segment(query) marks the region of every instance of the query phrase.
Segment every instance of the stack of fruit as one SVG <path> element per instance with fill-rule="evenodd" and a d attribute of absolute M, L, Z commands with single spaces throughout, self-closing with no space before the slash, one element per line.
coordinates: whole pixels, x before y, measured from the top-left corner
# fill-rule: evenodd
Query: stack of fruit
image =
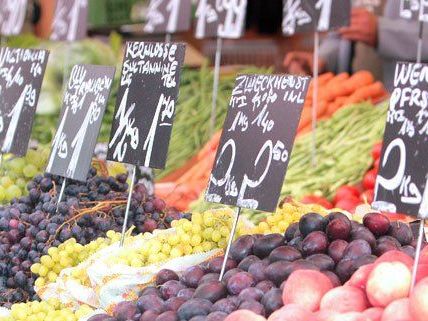
<path fill-rule="evenodd" d="M 405 224 L 391 223 L 383 214 L 373 213 L 366 215 L 363 224 L 351 221 L 344 214 L 336 212 L 324 217 L 315 213 L 309 213 L 303 216 L 299 222 L 289 226 L 285 234 L 251 235 L 243 235 L 233 243 L 223 279 L 219 281 L 223 257 L 217 257 L 196 266 L 191 267 L 180 275 L 170 270 L 162 270 L 157 274 L 154 286 L 148 286 L 141 293 L 137 301 L 119 303 L 112 312 L 112 316 L 105 314 L 99 314 L 91 317 L 89 321 L 120 320 L 162 321 L 169 320 L 192 321 L 242 320 L 231 312 L 237 310 L 251 310 L 252 312 L 238 312 L 237 316 L 248 313 L 257 320 L 267 317 L 274 321 L 289 320 L 275 317 L 290 308 L 281 309 L 284 304 L 295 303 L 306 304 L 316 297 L 320 300 L 321 295 L 333 288 L 341 289 L 360 281 L 360 271 L 386 260 L 384 256 L 376 258 L 391 250 L 395 257 L 410 257 L 405 253 L 414 254 L 414 238 L 409 226 Z M 352 297 L 343 299 L 352 303 L 338 304 L 338 308 L 352 306 L 361 306 L 361 298 L 354 303 Z M 335 293 L 332 299 L 327 297 L 325 306 L 331 307 L 331 303 L 339 298 Z M 300 315 L 296 314 L 295 320 L 309 321 L 314 319 L 297 319 Z M 381 290 L 374 285 L 375 292 Z M 319 303 L 313 309 L 319 308 Z"/>
<path fill-rule="evenodd" d="M 96 169 L 90 169 L 86 183 L 71 181 L 67 182 L 63 200 L 57 204 L 57 196 L 63 180 L 58 177 L 48 175 L 35 177 L 27 186 L 28 195 L 13 200 L 10 205 L 0 208 L 0 302 L 7 307 L 14 302 L 20 302 L 37 298 L 32 288 L 36 277 L 30 273 L 31 264 L 40 262 L 40 257 L 47 254 L 50 247 L 59 245 L 72 237 L 82 246 L 100 237 L 104 237 L 109 230 L 120 231 L 123 224 L 128 187 L 126 174 L 119 175 L 117 178 L 96 176 Z M 135 226 L 134 233 L 152 232 L 155 228 L 162 229 L 169 228 L 172 220 L 183 218 L 183 214 L 167 209 L 163 201 L 148 195 L 143 185 L 136 185 L 132 196 L 128 227 Z M 71 249 L 67 248 L 62 252 L 60 263 L 64 267 L 69 265 L 68 253 L 77 249 L 77 245 Z M 47 277 L 54 278 L 52 273 Z M 48 265 L 54 264 L 50 260 Z"/>
<path fill-rule="evenodd" d="M 0 167 L 0 203 L 5 203 L 10 202 L 13 198 L 18 198 L 23 195 L 27 195 L 28 192 L 26 188 L 28 182 L 38 174 L 43 171 L 45 165 L 49 154 L 48 148 L 39 145 L 36 149 L 29 149 L 26 156 L 21 158 L 5 155 L 2 163 Z"/>

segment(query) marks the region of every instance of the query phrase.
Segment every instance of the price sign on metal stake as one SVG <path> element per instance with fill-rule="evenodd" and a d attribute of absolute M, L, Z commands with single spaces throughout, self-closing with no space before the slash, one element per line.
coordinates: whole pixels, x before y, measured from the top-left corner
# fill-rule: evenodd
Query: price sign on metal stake
<path fill-rule="evenodd" d="M 123 246 L 136 171 L 136 166 L 142 165 L 146 167 L 157 168 L 164 168 L 166 163 L 168 149 L 178 96 L 181 70 L 184 61 L 185 49 L 185 44 L 169 43 L 128 42 L 126 45 L 115 112 L 108 149 L 107 158 L 109 160 L 133 165 L 132 175 L 120 244 Z"/>
<path fill-rule="evenodd" d="M 0 141 L 1 153 L 12 153 L 20 157 L 24 156 L 27 151 L 31 133 L 33 121 L 36 110 L 42 82 L 48 59 L 49 52 L 45 50 L 24 49 L 3 47 L 0 50 Z"/>
<path fill-rule="evenodd" d="M 191 28 L 191 13 L 192 5 L 191 0 L 151 0 L 147 10 L 146 19 L 147 21 L 144 27 L 144 32 L 152 34 L 172 34 L 187 31 Z"/>
<path fill-rule="evenodd" d="M 27 0 L 0 0 L 0 34 L 3 36 L 11 36 L 20 34 L 22 30 L 24 23 L 26 15 L 27 9 Z"/>

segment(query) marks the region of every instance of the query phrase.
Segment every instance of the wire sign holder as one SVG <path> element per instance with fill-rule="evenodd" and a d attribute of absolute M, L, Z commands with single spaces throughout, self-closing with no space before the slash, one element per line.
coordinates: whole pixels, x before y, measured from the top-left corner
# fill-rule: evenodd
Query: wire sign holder
<path fill-rule="evenodd" d="M 310 78 L 290 75 L 242 75 L 237 77 L 232 95 L 219 146 L 205 197 L 206 201 L 236 206 L 232 229 L 230 234 L 220 275 L 220 280 L 223 278 L 228 255 L 238 224 L 241 208 L 273 212 L 276 208 L 296 133 L 298 124 L 303 107 L 304 99 L 309 86 Z"/>

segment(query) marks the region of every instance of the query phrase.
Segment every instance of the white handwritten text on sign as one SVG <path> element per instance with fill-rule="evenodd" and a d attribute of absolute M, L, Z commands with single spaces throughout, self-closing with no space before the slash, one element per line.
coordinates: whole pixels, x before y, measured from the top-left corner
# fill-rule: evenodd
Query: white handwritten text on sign
<path fill-rule="evenodd" d="M 12 153 L 18 156 L 22 156 L 26 154 L 30 137 L 35 112 L 45 70 L 49 54 L 47 50 L 37 50 L 2 47 L 0 50 L 0 144 L 2 153 Z"/>
<path fill-rule="evenodd" d="M 72 69 L 64 97 L 59 126 L 53 140 L 51 153 L 46 170 L 46 172 L 64 177 L 81 181 L 86 181 L 88 171 L 91 163 L 92 157 L 110 92 L 115 70 L 115 67 L 88 65 L 75 65 Z"/>
<path fill-rule="evenodd" d="M 27 5 L 27 0 L 0 0 L 0 34 L 4 36 L 11 36 L 20 34 L 23 27 L 26 15 Z"/>
<path fill-rule="evenodd" d="M 191 0 L 151 0 L 146 15 L 147 22 L 144 27 L 144 31 L 147 33 L 156 34 L 164 34 L 168 33 L 171 34 L 186 31 L 190 29 L 191 21 L 191 13 L 192 5 Z"/>
<path fill-rule="evenodd" d="M 309 78 L 286 75 L 242 75 L 237 78 L 230 102 L 227 117 L 223 127 L 223 131 L 213 170 L 210 179 L 206 196 L 207 201 L 267 211 L 274 211 L 277 205 L 279 195 L 290 156 L 305 97 L 309 84 Z"/>
<path fill-rule="evenodd" d="M 51 37 L 51 40 L 58 41 L 73 41 L 82 39 L 86 37 L 87 29 L 87 24 L 88 0 L 58 0 L 53 21 Z"/>
<path fill-rule="evenodd" d="M 195 36 L 199 39 L 217 37 L 235 39 L 242 36 L 244 28 L 247 3 L 247 0 L 199 0 L 197 5 L 196 14 L 196 27 Z"/>
<path fill-rule="evenodd" d="M 391 95 L 385 130 L 380 168 L 376 183 L 375 203 L 382 209 L 382 203 L 385 208 L 392 208 L 392 210 L 411 215 L 417 215 L 426 183 L 428 169 L 428 64 L 397 63 L 394 78 L 394 90 Z"/>
<path fill-rule="evenodd" d="M 319 32 L 328 31 L 340 27 L 348 25 L 350 20 L 351 0 L 283 0 L 283 20 L 282 27 L 284 35 L 292 35 L 299 32 L 310 32 L 319 31 Z"/>
<path fill-rule="evenodd" d="M 179 88 L 181 68 L 184 60 L 185 44 L 164 43 L 128 42 L 126 46 L 118 96 L 107 157 L 109 160 L 155 168 L 163 168 L 165 164 L 175 111 Z"/>
<path fill-rule="evenodd" d="M 426 0 L 400 0 L 400 17 L 406 19 L 413 20 L 417 20 L 425 22 L 428 22 L 428 1 Z"/>

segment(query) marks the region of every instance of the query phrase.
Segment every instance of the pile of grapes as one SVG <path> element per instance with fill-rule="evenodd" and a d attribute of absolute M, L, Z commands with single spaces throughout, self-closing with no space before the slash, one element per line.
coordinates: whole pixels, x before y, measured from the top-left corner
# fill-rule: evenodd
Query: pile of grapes
<path fill-rule="evenodd" d="M 27 185 L 28 195 L 13 199 L 9 206 L 0 207 L 0 305 L 8 307 L 11 303 L 38 299 L 33 288 L 35 277 L 29 269 L 35 263 L 40 262 L 40 256 L 48 254 L 49 247 L 56 247 L 69 239 L 74 238 L 77 244 L 84 245 L 100 237 L 105 237 L 109 230 L 120 231 L 124 220 L 128 186 L 126 173 L 119 175 L 115 178 L 97 176 L 96 170 L 92 168 L 85 183 L 73 181 L 67 181 L 63 200 L 57 205 L 57 198 L 62 182 L 62 178 L 46 174 L 42 176 L 37 176 Z M 148 195 L 144 186 L 136 184 L 133 192 L 129 216 L 128 227 L 135 226 L 134 233 L 151 232 L 155 229 L 169 228 L 172 220 L 190 216 L 167 209 L 163 201 Z M 67 265 L 69 258 L 63 252 L 61 264 Z M 68 247 L 63 251 L 71 251 Z"/>
<path fill-rule="evenodd" d="M 373 262 L 380 255 L 390 250 L 400 250 L 414 256 L 414 236 L 409 226 L 403 223 L 391 222 L 384 215 L 373 213 L 364 217 L 364 224 L 351 221 L 343 214 L 336 212 L 324 217 L 315 213 L 309 213 L 303 216 L 299 222 L 290 226 L 284 234 L 252 235 L 241 236 L 233 243 L 227 265 L 227 270 L 221 282 L 219 278 L 223 257 L 217 257 L 185 271 L 181 276 L 170 270 L 162 270 L 157 274 L 154 286 L 147 287 L 141 292 L 137 301 L 119 303 L 115 308 L 112 316 L 105 314 L 98 314 L 91 317 L 88 321 L 113 321 L 124 320 L 157 321 L 223 321 L 227 315 L 238 309 L 246 309 L 267 317 L 283 305 L 282 289 L 289 275 L 296 270 L 305 269 L 321 271 L 337 286 L 346 282 L 357 268 Z"/>
<path fill-rule="evenodd" d="M 8 202 L 23 195 L 27 194 L 26 184 L 39 173 L 43 171 L 45 165 L 49 154 L 49 149 L 39 145 L 36 149 L 29 149 L 25 157 L 19 158 L 15 157 L 9 158 L 6 155 L 0 167 L 0 204 Z"/>

